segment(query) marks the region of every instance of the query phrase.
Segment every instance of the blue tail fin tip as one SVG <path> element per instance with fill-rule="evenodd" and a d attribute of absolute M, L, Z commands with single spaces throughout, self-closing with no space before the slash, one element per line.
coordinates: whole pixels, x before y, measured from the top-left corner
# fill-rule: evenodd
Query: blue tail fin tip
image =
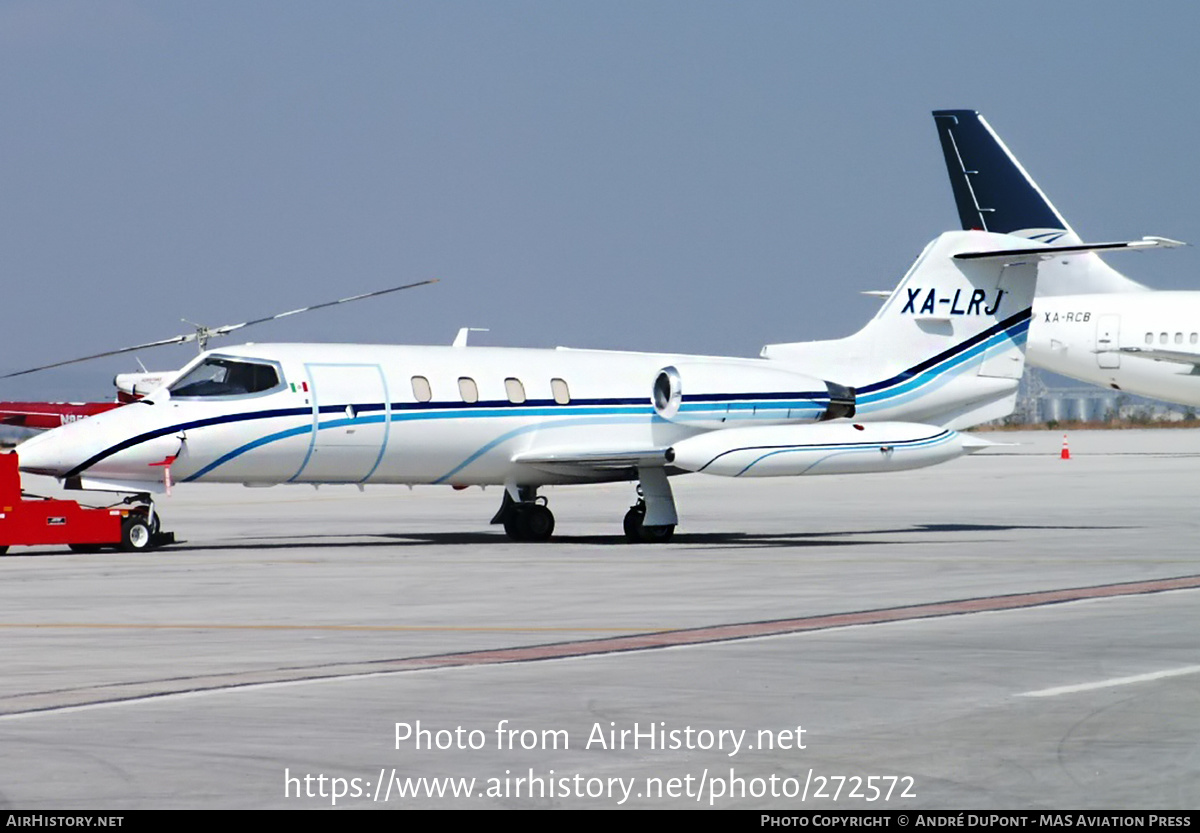
<path fill-rule="evenodd" d="M 1029 231 L 1034 233 L 1026 236 L 1053 243 L 1054 232 L 1070 233 L 1070 227 L 979 113 L 973 110 L 934 110 L 933 114 L 963 230 L 978 229 L 996 233 L 1011 234 Z"/>

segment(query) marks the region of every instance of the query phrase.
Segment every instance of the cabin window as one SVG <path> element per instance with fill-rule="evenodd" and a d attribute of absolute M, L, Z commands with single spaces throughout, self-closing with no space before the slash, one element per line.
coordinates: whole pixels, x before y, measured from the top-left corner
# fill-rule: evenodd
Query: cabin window
<path fill-rule="evenodd" d="M 1183 334 L 1178 332 L 1175 335 L 1175 344 L 1179 345 L 1183 344 Z"/>
<path fill-rule="evenodd" d="M 554 399 L 556 403 L 565 405 L 570 403 L 570 395 L 568 386 L 566 381 L 560 378 L 551 378 L 551 386 Z"/>
<path fill-rule="evenodd" d="M 1153 344 L 1153 334 L 1148 332 L 1145 337 L 1145 342 L 1148 346 Z"/>
<path fill-rule="evenodd" d="M 1194 332 L 1190 334 L 1190 343 L 1194 345 L 1198 343 L 1198 333 Z"/>
<path fill-rule="evenodd" d="M 1160 335 L 1160 344 L 1164 345 L 1168 344 L 1169 338 L 1169 334 L 1163 331 Z"/>
<path fill-rule="evenodd" d="M 510 402 L 514 404 L 521 404 L 525 402 L 526 398 L 525 390 L 520 380 L 512 377 L 505 378 L 505 386 L 507 395 Z"/>
<path fill-rule="evenodd" d="M 476 403 L 479 399 L 478 389 L 475 381 L 469 377 L 460 377 L 458 383 L 461 397 L 464 402 L 469 403 Z"/>
<path fill-rule="evenodd" d="M 411 380 L 413 395 L 417 402 L 429 402 L 432 397 L 431 387 L 429 382 L 426 377 L 420 376 L 413 376 Z"/>
<path fill-rule="evenodd" d="M 169 390 L 173 397 L 202 397 L 239 396 L 266 392 L 281 385 L 280 374 L 275 365 L 238 359 L 213 356 L 206 359 L 170 385 Z"/>

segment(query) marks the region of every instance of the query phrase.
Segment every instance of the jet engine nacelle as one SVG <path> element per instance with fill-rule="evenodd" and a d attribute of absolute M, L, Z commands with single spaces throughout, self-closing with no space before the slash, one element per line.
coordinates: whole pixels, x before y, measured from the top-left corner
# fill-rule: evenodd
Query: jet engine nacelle
<path fill-rule="evenodd" d="M 731 428 L 751 422 L 758 424 L 782 424 L 798 422 L 815 422 L 855 415 L 854 389 L 764 364 L 748 362 L 744 363 L 724 362 L 678 364 L 660 369 L 654 382 L 652 399 L 657 414 L 667 421 L 707 428 Z"/>
<path fill-rule="evenodd" d="M 876 423 L 833 423 L 799 426 L 751 426 L 707 433 L 680 441 L 667 451 L 667 460 L 671 465 L 688 471 L 734 477 L 784 476 L 884 472 L 919 468 L 947 461 L 982 448 L 989 444 L 951 430 L 914 423 L 880 422 Z"/>

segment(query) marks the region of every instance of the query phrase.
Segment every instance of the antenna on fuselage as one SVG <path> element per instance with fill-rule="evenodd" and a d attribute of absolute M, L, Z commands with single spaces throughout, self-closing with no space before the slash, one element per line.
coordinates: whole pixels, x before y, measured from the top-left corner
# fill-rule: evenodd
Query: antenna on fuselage
<path fill-rule="evenodd" d="M 486 328 L 463 327 L 458 332 L 452 343 L 452 347 L 463 347 L 467 346 L 469 334 L 471 332 L 489 332 L 490 330 Z"/>

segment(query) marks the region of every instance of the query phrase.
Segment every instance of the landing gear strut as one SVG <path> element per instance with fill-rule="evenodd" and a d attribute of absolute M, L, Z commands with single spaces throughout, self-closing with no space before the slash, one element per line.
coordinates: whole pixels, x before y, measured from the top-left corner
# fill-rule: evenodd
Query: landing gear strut
<path fill-rule="evenodd" d="M 511 540 L 529 542 L 543 542 L 549 540 L 553 532 L 555 524 L 554 516 L 548 508 L 546 498 L 536 496 L 536 487 L 526 486 L 506 486 L 501 506 L 491 522 L 503 524 L 506 533 Z"/>
<path fill-rule="evenodd" d="M 639 470 L 638 501 L 629 509 L 624 518 L 623 526 L 626 539 L 631 543 L 665 543 L 672 538 L 678 519 L 669 482 L 662 468 L 644 468 Z"/>

